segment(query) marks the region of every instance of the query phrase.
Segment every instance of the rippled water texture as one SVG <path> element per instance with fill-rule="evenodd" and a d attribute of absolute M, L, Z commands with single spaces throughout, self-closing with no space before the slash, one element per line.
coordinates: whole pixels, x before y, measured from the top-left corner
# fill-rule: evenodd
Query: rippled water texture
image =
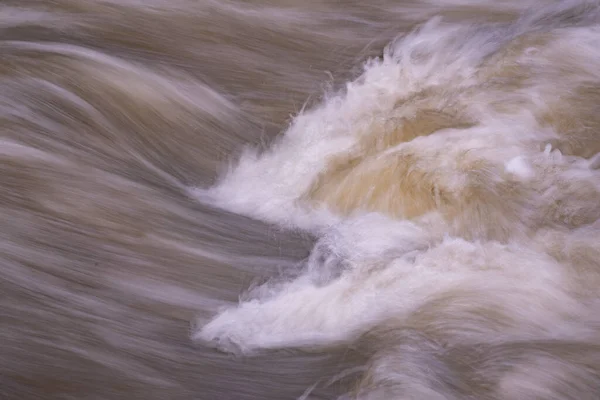
<path fill-rule="evenodd" d="M 2 0 L 0 12 L 0 399 L 350 400 L 592 400 L 600 397 L 600 4 L 596 1 L 485 0 L 306 0 Z"/>

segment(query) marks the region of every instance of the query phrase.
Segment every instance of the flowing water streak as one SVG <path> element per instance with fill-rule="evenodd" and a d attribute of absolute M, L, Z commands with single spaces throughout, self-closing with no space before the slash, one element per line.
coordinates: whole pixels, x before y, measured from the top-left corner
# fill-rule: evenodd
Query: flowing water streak
<path fill-rule="evenodd" d="M 79 0 L 5 0 L 0 3 L 0 217 L 3 225 L 0 258 L 0 399 L 334 399 L 338 397 L 364 399 L 593 399 L 600 388 L 598 318 L 600 182 L 598 157 L 600 33 L 596 1 L 435 0 L 309 1 Z"/>

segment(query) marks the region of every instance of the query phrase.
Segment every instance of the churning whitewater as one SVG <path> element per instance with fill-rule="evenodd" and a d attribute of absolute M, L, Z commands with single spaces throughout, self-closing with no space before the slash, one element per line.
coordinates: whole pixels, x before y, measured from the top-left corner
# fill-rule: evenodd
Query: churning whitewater
<path fill-rule="evenodd" d="M 193 190 L 196 197 L 230 211 L 315 235 L 318 239 L 300 273 L 255 287 L 238 305 L 221 310 L 212 320 L 199 324 L 192 337 L 221 350 L 249 356 L 273 349 L 298 348 L 311 351 L 340 346 L 364 345 L 371 353 L 362 378 L 347 399 L 594 399 L 600 396 L 600 14 L 596 3 L 562 2 L 549 8 L 536 8 L 513 22 L 465 24 L 434 18 L 388 44 L 383 56 L 368 60 L 361 76 L 346 85 L 345 89 L 296 116 L 285 133 L 265 151 L 246 149 L 239 159 L 211 188 Z"/>

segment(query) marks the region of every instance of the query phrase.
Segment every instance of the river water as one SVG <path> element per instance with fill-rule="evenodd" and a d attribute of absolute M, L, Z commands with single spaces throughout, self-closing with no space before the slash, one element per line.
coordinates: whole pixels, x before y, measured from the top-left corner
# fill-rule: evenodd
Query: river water
<path fill-rule="evenodd" d="M 0 8 L 0 399 L 131 400 L 318 400 L 523 400 L 597 400 L 600 384 L 600 3 L 580 0 L 343 0 L 2 0 Z"/>

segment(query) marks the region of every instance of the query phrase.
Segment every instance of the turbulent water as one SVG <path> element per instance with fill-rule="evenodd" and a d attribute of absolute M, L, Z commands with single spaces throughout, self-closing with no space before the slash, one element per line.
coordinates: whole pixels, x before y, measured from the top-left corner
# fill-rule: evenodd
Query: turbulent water
<path fill-rule="evenodd" d="M 1 0 L 0 5 L 0 359 L 0 399 L 343 400 L 591 400 L 600 398 L 600 5 L 597 1 L 488 0 L 293 0 Z"/>

